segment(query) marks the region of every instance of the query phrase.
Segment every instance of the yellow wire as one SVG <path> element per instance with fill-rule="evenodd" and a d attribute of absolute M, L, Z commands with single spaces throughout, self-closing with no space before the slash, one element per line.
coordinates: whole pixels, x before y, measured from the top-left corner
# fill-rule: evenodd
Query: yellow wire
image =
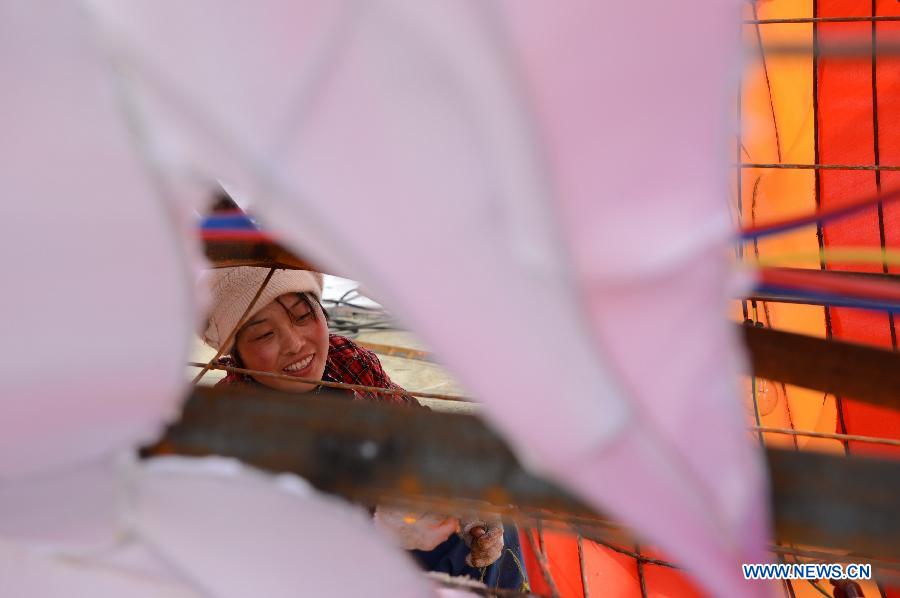
<path fill-rule="evenodd" d="M 784 265 L 792 263 L 805 263 L 822 261 L 828 263 L 839 263 L 872 264 L 894 266 L 900 266 L 900 250 L 856 247 L 824 249 L 817 251 L 811 251 L 777 254 L 746 260 L 747 265 L 759 267 L 771 267 Z"/>

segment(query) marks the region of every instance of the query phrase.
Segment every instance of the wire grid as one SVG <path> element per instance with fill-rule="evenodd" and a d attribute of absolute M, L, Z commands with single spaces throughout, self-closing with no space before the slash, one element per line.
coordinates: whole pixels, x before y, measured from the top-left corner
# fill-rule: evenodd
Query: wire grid
<path fill-rule="evenodd" d="M 742 173 L 747 170 L 770 169 L 813 170 L 816 209 L 820 209 L 822 197 L 821 171 L 872 171 L 877 192 L 881 192 L 881 173 L 887 171 L 900 171 L 900 165 L 882 164 L 880 157 L 880 145 L 878 121 L 878 106 L 877 66 L 879 54 L 895 55 L 894 49 L 878 43 L 878 22 L 900 22 L 900 16 L 877 15 L 877 0 L 872 0 L 870 16 L 820 17 L 820 0 L 812 0 L 812 17 L 766 19 L 758 17 L 756 1 L 751 0 L 752 18 L 742 20 L 743 27 L 752 27 L 758 43 L 759 57 L 767 86 L 769 82 L 766 60 L 767 49 L 760 32 L 762 26 L 781 24 L 809 24 L 812 28 L 812 92 L 814 162 L 809 164 L 783 162 L 779 150 L 777 163 L 756 163 L 743 160 L 740 152 L 742 145 L 738 136 L 738 159 L 736 165 L 738 192 L 738 213 L 743 215 L 742 196 Z M 822 55 L 820 44 L 819 26 L 824 23 L 871 23 L 869 56 L 871 67 L 871 89 L 873 144 L 872 164 L 823 164 L 820 159 L 819 100 L 820 91 L 819 78 Z M 850 441 L 881 442 L 896 445 L 896 440 L 867 437 L 863 439 L 847 434 L 842 397 L 835 397 L 836 415 L 839 434 L 820 434 L 841 441 L 846 454 L 850 453 Z M 791 420 L 789 429 L 778 430 L 761 426 L 757 420 L 757 433 L 770 432 L 798 435 L 808 435 L 795 429 Z M 886 248 L 883 206 L 878 204 L 878 222 L 881 250 Z M 833 337 L 830 307 L 824 306 L 824 321 L 827 339 Z M 888 316 L 893 350 L 897 350 L 897 338 L 893 313 Z M 796 559 L 798 551 L 794 546 L 776 547 L 776 554 L 792 553 Z M 778 124 L 775 118 L 774 101 L 769 88 L 773 125 L 778 144 Z M 823 226 L 817 223 L 817 240 L 820 250 L 824 248 Z M 738 132 L 744 119 L 744 107 L 738 99 Z M 751 387 L 754 410 L 758 415 L 756 384 Z M 794 590 L 790 584 L 784 584 L 784 596 L 794 596 Z M 788 54 L 797 49 L 773 48 L 777 54 Z M 788 389 L 783 387 L 783 399 L 789 406 Z M 858 47 L 847 56 L 863 56 Z M 820 268 L 826 270 L 828 266 L 822 258 Z M 766 309 L 766 325 L 772 325 Z M 813 584 L 816 590 L 828 596 L 821 588 Z M 885 595 L 879 582 L 878 589 L 880 594 Z M 886 263 L 882 271 L 889 272 Z M 745 320 L 748 311 L 744 306 Z M 739 98 L 743 90 L 738 90 Z"/>
<path fill-rule="evenodd" d="M 819 17 L 819 0 L 812 0 L 813 17 L 765 19 L 758 16 L 756 2 L 751 1 L 752 18 L 742 20 L 743 27 L 753 27 L 758 46 L 758 50 L 768 86 L 768 67 L 766 63 L 766 47 L 760 33 L 760 26 L 789 23 L 812 25 L 813 114 L 815 162 L 810 164 L 784 163 L 779 159 L 779 163 L 755 163 L 739 160 L 737 165 L 738 179 L 738 209 L 740 214 L 743 208 L 740 194 L 742 189 L 741 173 L 748 169 L 801 169 L 814 171 L 815 189 L 815 200 L 817 208 L 821 205 L 821 189 L 820 170 L 873 171 L 877 191 L 881 192 L 881 171 L 900 171 L 900 165 L 882 164 L 880 159 L 878 113 L 877 65 L 879 52 L 877 26 L 878 22 L 900 22 L 900 15 L 877 15 L 877 1 L 871 0 L 871 15 L 838 17 Z M 821 164 L 819 158 L 819 109 L 818 105 L 820 60 L 819 51 L 819 26 L 823 23 L 871 23 L 870 52 L 871 76 L 872 126 L 874 143 L 872 164 Z M 881 250 L 886 248 L 883 207 L 878 204 L 878 221 Z M 836 397 L 840 435 L 846 436 L 847 432 L 840 397 Z M 887 315 L 893 350 L 897 350 L 897 337 L 893 313 Z M 824 306 L 826 337 L 832 338 L 830 307 Z M 820 223 L 817 227 L 817 234 L 820 250 L 824 247 L 823 231 Z M 740 98 L 738 104 L 739 129 L 744 116 Z M 773 126 L 778 144 L 778 124 L 775 120 L 773 107 Z M 843 439 L 845 451 L 849 453 L 849 440 Z M 828 267 L 823 259 L 819 264 L 823 270 Z M 772 324 L 767 316 L 765 325 Z M 886 274 L 888 269 L 885 263 L 883 270 Z M 738 150 L 742 142 L 738 137 Z M 765 310 L 767 302 L 761 302 Z"/>

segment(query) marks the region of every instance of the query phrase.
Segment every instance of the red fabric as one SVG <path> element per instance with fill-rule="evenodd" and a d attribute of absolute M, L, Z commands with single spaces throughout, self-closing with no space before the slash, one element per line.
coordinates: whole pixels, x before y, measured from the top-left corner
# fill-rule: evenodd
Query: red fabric
<path fill-rule="evenodd" d="M 819 62 L 818 79 L 818 129 L 819 162 L 826 164 L 868 165 L 876 163 L 876 146 L 880 164 L 896 165 L 900 159 L 900 135 L 897 128 L 899 112 L 897 60 L 879 56 L 876 67 L 877 105 L 873 99 L 873 66 L 871 58 L 822 57 Z M 888 315 L 884 313 L 845 308 L 831 308 L 832 332 L 836 338 L 888 348 L 892 347 L 891 330 Z M 820 196 L 822 209 L 828 209 L 848 204 L 862 196 L 874 194 L 878 188 L 875 171 L 822 170 L 820 174 Z M 854 401 L 849 397 L 842 397 L 841 408 L 845 431 L 838 422 L 838 432 L 893 438 L 899 438 L 900 413 Z M 825 247 L 881 246 L 877 212 L 873 210 L 823 226 Z M 820 43 L 838 43 L 849 40 L 865 44 L 871 41 L 872 23 L 820 23 L 818 27 Z M 872 14 L 871 0 L 833 0 L 817 2 L 820 17 L 845 16 L 868 16 Z M 897 233 L 900 229 L 900 212 L 892 205 L 884 209 L 884 227 L 887 247 L 898 247 Z M 900 449 L 850 441 L 850 451 L 857 454 L 900 454 Z M 898 29 L 878 23 L 877 28 L 879 42 L 897 41 Z M 900 184 L 896 176 L 880 173 L 880 188 L 884 191 L 897 189 Z M 879 15 L 900 14 L 896 2 L 880 2 L 877 7 Z M 835 265 L 830 268 L 878 272 L 883 271 L 879 265 L 863 266 L 857 264 L 848 266 Z M 878 125 L 877 147 L 874 124 L 877 109 Z"/>
<path fill-rule="evenodd" d="M 878 105 L 879 157 L 882 164 L 889 165 L 900 165 L 900 135 L 897 130 L 900 119 L 900 57 L 885 53 L 878 57 L 876 65 L 876 81 L 878 89 Z M 900 227 L 892 226 L 900 221 L 900 204 L 885 205 L 886 243 L 888 247 L 900 247 Z M 900 43 L 900 22 L 878 22 L 877 27 L 877 35 L 879 43 Z M 894 16 L 900 15 L 900 5 L 894 0 L 878 0 L 876 10 L 877 15 Z M 900 172 L 884 171 L 881 175 L 882 190 L 900 189 Z M 900 267 L 891 267 L 891 272 L 900 274 Z"/>
<path fill-rule="evenodd" d="M 873 59 L 820 58 L 818 77 L 818 100 L 819 162 L 826 164 L 873 164 L 877 161 L 883 165 L 900 165 L 900 60 L 880 53 L 873 66 Z M 877 190 L 890 191 L 900 188 L 900 172 L 862 172 L 821 170 L 821 207 L 826 209 L 847 203 Z M 890 320 L 886 314 L 845 308 L 832 308 L 831 313 L 834 337 L 893 349 Z M 847 433 L 900 439 L 900 413 L 844 398 L 840 407 Z M 825 247 L 858 246 L 880 247 L 881 243 L 876 210 L 824 226 Z M 819 23 L 818 29 L 821 42 L 848 40 L 865 44 L 871 40 L 872 23 Z M 815 0 L 819 17 L 872 15 L 872 0 Z M 900 248 L 900 205 L 884 206 L 884 228 L 886 247 Z M 900 23 L 879 23 L 875 26 L 879 43 L 897 43 L 900 39 Z M 850 441 L 849 448 L 853 454 L 900 454 L 900 449 Z M 874 9 L 877 15 L 900 15 L 900 6 L 896 1 L 878 0 Z M 900 598 L 898 588 L 882 588 L 885 598 Z M 848 269 L 880 272 L 883 268 L 876 266 L 868 268 L 855 265 Z M 838 431 L 843 432 L 839 421 Z"/>
<path fill-rule="evenodd" d="M 322 380 L 397 390 L 403 390 L 400 386 L 396 385 L 384 371 L 375 353 L 359 346 L 346 337 L 332 334 L 329 338 L 329 349 Z M 385 403 L 418 406 L 416 399 L 409 395 L 391 395 L 354 390 L 352 394 L 354 399 Z M 237 385 L 260 386 L 250 375 L 230 372 L 216 386 L 233 386 Z M 235 365 L 233 360 L 227 358 L 221 361 L 225 365 Z"/>
<path fill-rule="evenodd" d="M 876 73 L 878 112 L 878 142 L 880 163 L 887 165 L 900 164 L 900 93 L 900 59 L 885 52 L 877 60 Z M 896 411 L 879 409 L 868 405 L 857 405 L 849 415 L 857 422 L 862 422 L 868 433 L 890 438 L 900 438 L 900 415 Z M 884 210 L 886 246 L 894 248 L 900 247 L 900 205 L 887 205 Z M 894 22 L 877 23 L 878 43 L 900 43 L 900 23 Z M 881 173 L 881 186 L 884 191 L 900 189 L 900 173 L 886 171 Z M 876 9 L 878 15 L 900 16 L 900 3 L 879 0 Z M 900 596 L 900 590 L 892 590 L 887 593 L 895 598 Z M 900 327 L 895 316 L 895 332 L 900 333 Z M 892 455 L 900 455 L 900 450 L 895 450 Z M 892 271 L 897 274 L 900 270 L 894 267 Z"/>

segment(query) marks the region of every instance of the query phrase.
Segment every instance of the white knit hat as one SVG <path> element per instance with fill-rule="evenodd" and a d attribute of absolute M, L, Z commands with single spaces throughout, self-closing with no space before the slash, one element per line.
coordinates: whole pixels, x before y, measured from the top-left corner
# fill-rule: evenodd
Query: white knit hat
<path fill-rule="evenodd" d="M 261 286 L 270 268 L 242 266 L 209 270 L 201 280 L 201 284 L 208 285 L 211 295 L 210 313 L 205 330 L 202 334 L 203 340 L 217 350 L 228 338 Z M 248 315 L 248 319 L 265 307 L 280 295 L 287 293 L 306 292 L 321 300 L 323 285 L 323 275 L 317 272 L 302 270 L 286 270 L 278 269 L 272 276 Z M 225 350 L 230 351 L 234 339 Z"/>

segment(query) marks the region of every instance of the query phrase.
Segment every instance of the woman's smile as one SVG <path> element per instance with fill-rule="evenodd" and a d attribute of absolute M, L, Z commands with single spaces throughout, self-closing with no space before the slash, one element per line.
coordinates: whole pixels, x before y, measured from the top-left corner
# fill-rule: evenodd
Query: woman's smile
<path fill-rule="evenodd" d="M 311 371 L 311 370 L 316 353 L 310 353 L 304 357 L 293 362 L 282 369 L 284 374 L 300 377 L 306 377 Z"/>

